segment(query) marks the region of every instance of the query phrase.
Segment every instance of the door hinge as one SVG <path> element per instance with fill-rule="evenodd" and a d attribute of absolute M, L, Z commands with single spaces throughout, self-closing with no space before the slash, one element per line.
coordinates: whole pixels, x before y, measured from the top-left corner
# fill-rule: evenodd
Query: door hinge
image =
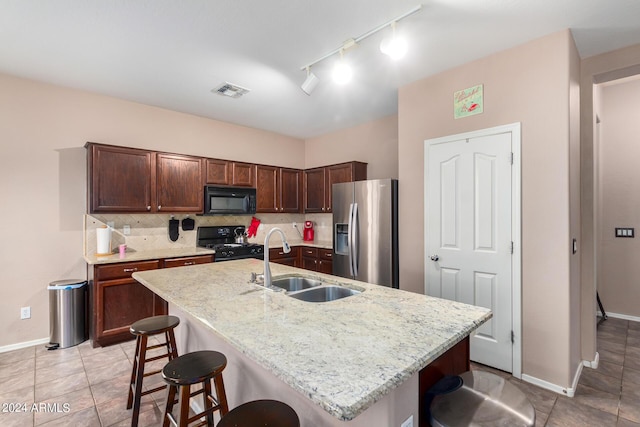
<path fill-rule="evenodd" d="M 512 345 L 515 341 L 515 336 L 514 331 L 511 331 L 511 339 Z"/>
<path fill-rule="evenodd" d="M 512 240 L 510 243 L 510 253 L 513 254 L 514 252 L 514 244 Z"/>
<path fill-rule="evenodd" d="M 511 152 L 509 154 L 509 161 L 512 166 L 513 164 L 514 158 L 514 154 L 515 153 Z"/>

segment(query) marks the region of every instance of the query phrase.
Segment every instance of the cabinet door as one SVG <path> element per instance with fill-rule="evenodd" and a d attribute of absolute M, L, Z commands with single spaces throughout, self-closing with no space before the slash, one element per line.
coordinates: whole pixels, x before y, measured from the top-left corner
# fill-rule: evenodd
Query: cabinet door
<path fill-rule="evenodd" d="M 230 162 L 225 160 L 213 159 L 206 159 L 206 183 L 214 185 L 229 185 L 230 183 L 231 171 Z"/>
<path fill-rule="evenodd" d="M 333 257 L 333 249 L 319 249 L 318 254 L 318 271 L 323 273 L 332 274 L 333 272 L 333 265 L 332 261 Z"/>
<path fill-rule="evenodd" d="M 100 212 L 149 212 L 155 203 L 152 199 L 154 195 L 152 186 L 155 180 L 155 156 L 149 151 L 119 147 L 88 144 L 88 165 L 90 184 L 89 212 L 93 213 Z"/>
<path fill-rule="evenodd" d="M 255 165 L 246 163 L 236 162 L 231 162 L 231 185 L 235 186 L 250 187 L 256 187 L 256 179 L 255 177 L 256 173 L 255 169 Z"/>
<path fill-rule="evenodd" d="M 325 168 L 315 168 L 315 169 L 304 170 L 304 212 L 309 213 L 321 213 L 326 211 L 326 202 L 325 189 L 326 185 L 325 180 Z"/>
<path fill-rule="evenodd" d="M 318 264 L 318 260 L 315 258 L 302 257 L 301 260 L 301 268 L 306 269 L 306 270 L 317 271 Z"/>
<path fill-rule="evenodd" d="M 272 262 L 287 265 L 294 267 L 299 267 L 300 263 L 300 252 L 298 247 L 292 247 L 290 253 L 284 253 L 283 248 L 270 248 L 269 253 L 270 262 Z"/>
<path fill-rule="evenodd" d="M 157 153 L 157 212 L 203 212 L 203 159 L 195 157 L 161 153 Z"/>
<path fill-rule="evenodd" d="M 256 165 L 256 211 L 262 213 L 272 213 L 279 212 L 278 199 L 278 168 L 270 166 L 260 165 Z"/>
<path fill-rule="evenodd" d="M 338 183 L 349 182 L 367 179 L 366 172 L 367 164 L 359 162 L 350 162 L 348 163 L 339 164 L 326 167 L 326 184 L 327 188 L 326 193 L 326 200 L 327 212 L 331 212 L 332 208 L 332 185 Z"/>
<path fill-rule="evenodd" d="M 301 183 L 302 171 L 294 169 L 281 168 L 279 174 L 279 195 L 280 201 L 279 212 L 298 213 L 302 211 L 302 187 Z"/>

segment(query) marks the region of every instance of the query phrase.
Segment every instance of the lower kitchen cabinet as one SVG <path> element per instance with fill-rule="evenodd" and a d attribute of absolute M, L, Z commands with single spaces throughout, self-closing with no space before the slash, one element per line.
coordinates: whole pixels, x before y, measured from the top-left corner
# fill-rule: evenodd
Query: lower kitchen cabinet
<path fill-rule="evenodd" d="M 325 249 L 305 246 L 301 248 L 302 253 L 301 258 L 301 268 L 328 274 L 332 274 L 332 263 L 333 251 L 330 249 Z"/>
<path fill-rule="evenodd" d="M 300 251 L 299 247 L 291 247 L 291 252 L 287 253 L 286 254 L 282 248 L 269 248 L 269 261 L 294 267 L 300 267 Z"/>
<path fill-rule="evenodd" d="M 114 344 L 126 341 L 134 338 L 129 329 L 134 322 L 144 318 L 159 315 L 166 315 L 168 311 L 167 302 L 131 277 L 134 272 L 213 262 L 213 255 L 204 255 L 191 257 L 108 264 L 89 266 L 88 272 L 90 287 L 91 325 L 90 334 L 94 347 Z"/>

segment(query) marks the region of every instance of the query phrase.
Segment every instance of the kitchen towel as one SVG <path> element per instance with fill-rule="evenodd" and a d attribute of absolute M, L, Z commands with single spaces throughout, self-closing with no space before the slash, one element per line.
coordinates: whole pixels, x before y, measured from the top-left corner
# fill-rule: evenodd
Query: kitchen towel
<path fill-rule="evenodd" d="M 96 255 L 111 255 L 111 232 L 110 228 L 104 227 L 96 229 L 97 252 Z"/>

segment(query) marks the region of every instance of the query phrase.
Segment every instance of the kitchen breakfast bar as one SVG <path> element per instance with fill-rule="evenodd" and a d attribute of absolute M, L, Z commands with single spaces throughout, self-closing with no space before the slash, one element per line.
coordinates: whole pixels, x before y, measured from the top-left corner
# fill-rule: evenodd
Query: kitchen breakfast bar
<path fill-rule="evenodd" d="M 240 260 L 134 273 L 133 278 L 167 301 L 170 313 L 179 317 L 181 322 L 176 331 L 179 354 L 200 350 L 215 350 L 226 354 L 228 363 L 223 375 L 230 409 L 250 400 L 273 399 L 285 402 L 297 412 L 303 427 L 319 426 L 382 427 L 397 426 L 413 415 L 413 426 L 426 425 L 425 417 L 420 415 L 420 400 L 426 389 L 444 374 L 460 373 L 469 368 L 468 335 L 491 317 L 491 312 L 487 309 L 276 264 L 270 264 L 274 280 L 283 275 L 312 276 L 333 284 L 361 291 L 359 294 L 329 302 L 315 303 L 295 299 L 283 292 L 273 291 L 249 281 L 251 272 L 262 273 L 263 261 L 255 259 Z"/>

